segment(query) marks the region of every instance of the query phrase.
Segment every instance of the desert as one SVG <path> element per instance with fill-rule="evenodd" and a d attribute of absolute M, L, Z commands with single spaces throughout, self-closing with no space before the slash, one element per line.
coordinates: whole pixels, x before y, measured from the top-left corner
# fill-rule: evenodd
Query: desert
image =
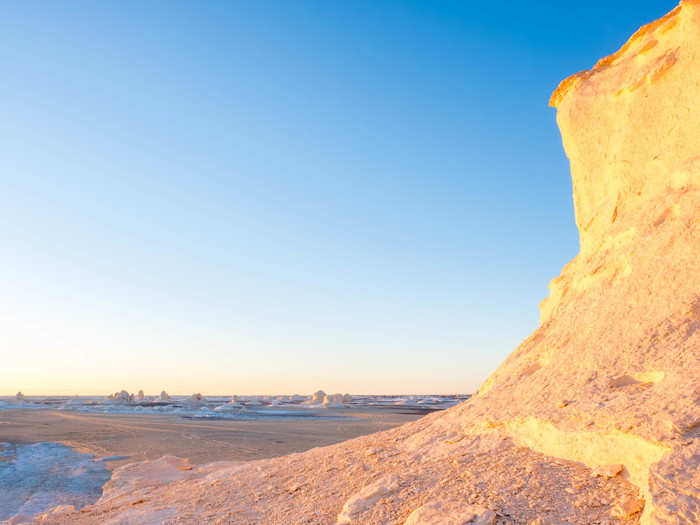
<path fill-rule="evenodd" d="M 156 442 L 168 438 L 170 422 L 155 418 L 148 429 L 128 416 L 110 416 L 109 423 L 129 430 L 154 446 L 136 455 L 116 444 L 99 452 L 103 455 L 129 455 L 129 461 L 118 460 L 97 501 L 79 508 L 63 506 L 9 523 L 79 524 L 211 524 L 417 525 L 700 524 L 700 184 L 699 119 L 700 97 L 700 1 L 685 0 L 665 16 L 638 29 L 619 50 L 562 81 L 550 98 L 570 167 L 580 251 L 549 284 L 549 296 L 539 304 L 539 325 L 467 399 L 427 414 L 396 414 L 374 418 L 369 410 L 347 425 L 343 441 L 336 439 L 335 421 L 316 421 L 312 427 L 290 426 L 283 443 L 276 443 L 273 427 L 258 421 L 245 428 L 244 454 L 225 443 L 213 445 L 211 457 L 198 456 L 199 440 L 215 441 L 221 428 L 239 431 L 238 423 L 212 421 L 191 436 L 194 441 L 168 445 L 172 453 L 162 456 Z M 27 425 L 50 424 L 49 419 L 72 418 L 83 437 L 98 431 L 90 415 L 20 414 L 5 417 L 0 410 L 0 440 Z M 337 415 L 349 398 L 317 392 L 307 400 Z M 96 451 L 95 438 L 70 438 L 58 430 L 76 449 Z M 52 433 L 66 422 L 41 430 L 42 440 L 57 441 Z"/>

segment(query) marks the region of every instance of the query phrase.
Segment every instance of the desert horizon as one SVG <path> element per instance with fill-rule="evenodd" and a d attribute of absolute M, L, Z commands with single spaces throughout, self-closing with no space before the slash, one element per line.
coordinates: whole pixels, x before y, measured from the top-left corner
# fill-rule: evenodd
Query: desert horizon
<path fill-rule="evenodd" d="M 0 308 L 0 400 L 0 525 L 697 525 L 700 518 L 700 0 L 593 2 L 583 4 L 422 2 L 243 2 L 9 3 L 0 7 L 6 45 L 0 48 L 5 70 L 0 212 L 2 297 Z"/>

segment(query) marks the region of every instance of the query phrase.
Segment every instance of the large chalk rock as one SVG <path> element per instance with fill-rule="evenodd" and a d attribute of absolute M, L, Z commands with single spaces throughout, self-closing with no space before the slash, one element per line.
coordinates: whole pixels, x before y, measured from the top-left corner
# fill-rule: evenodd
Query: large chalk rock
<path fill-rule="evenodd" d="M 687 515 L 700 522 L 698 490 L 673 494 L 649 484 L 652 470 L 671 479 L 684 471 L 698 471 L 698 455 L 680 452 L 697 449 L 700 414 L 700 154 L 700 7 L 697 2 L 684 2 L 669 15 L 638 30 L 620 51 L 599 61 L 594 68 L 564 80 L 551 99 L 571 166 L 576 219 L 580 234 L 581 252 L 550 285 L 550 297 L 541 304 L 541 325 L 487 381 L 472 404 L 467 424 L 479 420 L 504 427 L 516 441 L 544 453 L 593 465 L 622 463 L 625 476 L 639 488 L 645 501 L 643 521 L 661 521 L 671 507 L 681 516 L 683 507 L 695 509 Z M 675 471 L 667 464 L 675 457 Z"/>

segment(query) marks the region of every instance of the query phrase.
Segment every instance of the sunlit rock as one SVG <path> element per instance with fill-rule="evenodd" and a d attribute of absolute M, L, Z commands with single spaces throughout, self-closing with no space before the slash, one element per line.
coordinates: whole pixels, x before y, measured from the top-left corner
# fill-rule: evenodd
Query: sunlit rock
<path fill-rule="evenodd" d="M 244 403 L 240 402 L 238 397 L 234 395 L 229 402 L 214 408 L 215 411 L 226 412 L 240 412 L 244 407 Z"/>
<path fill-rule="evenodd" d="M 351 496 L 345 503 L 337 519 L 337 525 L 349 525 L 354 523 L 358 523 L 362 514 L 373 506 L 383 497 L 398 490 L 399 486 L 398 477 L 392 474 L 381 478 L 369 485 L 364 487 L 356 493 Z"/>
<path fill-rule="evenodd" d="M 108 396 L 108 399 L 116 403 L 120 403 L 124 404 L 132 402 L 134 396 L 127 391 L 123 389 L 122 391 L 114 393 Z"/>
<path fill-rule="evenodd" d="M 202 405 L 206 403 L 206 398 L 200 393 L 194 393 L 188 398 L 184 401 L 186 404 L 191 405 Z"/>
<path fill-rule="evenodd" d="M 403 525 L 492 525 L 496 523 L 496 513 L 486 508 L 473 505 L 465 505 L 463 501 L 459 500 L 439 500 L 429 502 L 425 504 L 413 511 Z"/>

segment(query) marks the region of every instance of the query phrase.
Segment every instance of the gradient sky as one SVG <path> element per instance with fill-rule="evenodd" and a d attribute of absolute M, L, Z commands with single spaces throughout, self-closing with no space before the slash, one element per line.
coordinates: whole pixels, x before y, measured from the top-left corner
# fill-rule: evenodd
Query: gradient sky
<path fill-rule="evenodd" d="M 538 324 L 538 302 L 547 295 L 547 284 L 578 251 L 568 166 L 548 98 L 560 80 L 619 48 L 637 27 L 674 8 L 672 1 L 511 2 L 285 1 L 3 2 L 0 8 L 0 160 L 0 394 L 105 394 L 119 389 L 217 394 L 340 392 L 363 393 L 470 393 Z"/>

